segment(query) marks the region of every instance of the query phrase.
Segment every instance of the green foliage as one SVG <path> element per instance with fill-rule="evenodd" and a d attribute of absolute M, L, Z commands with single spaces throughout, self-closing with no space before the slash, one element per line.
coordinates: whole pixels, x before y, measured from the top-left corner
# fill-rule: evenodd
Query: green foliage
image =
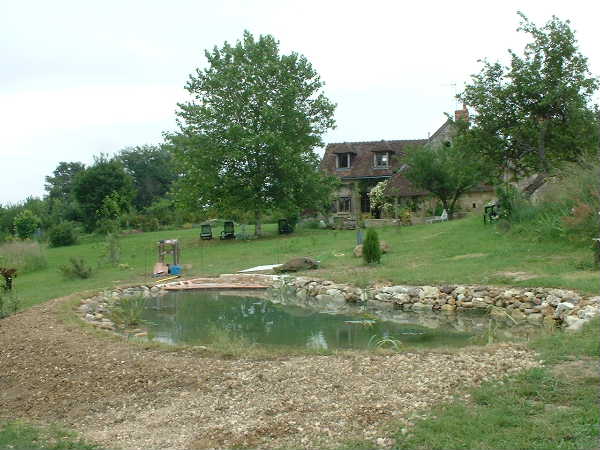
<path fill-rule="evenodd" d="M 376 263 L 380 263 L 381 255 L 381 251 L 379 241 L 378 234 L 376 230 L 372 228 L 368 228 L 365 239 L 363 245 L 363 259 L 366 264 Z"/>
<path fill-rule="evenodd" d="M 121 241 L 118 233 L 111 232 L 106 235 L 100 260 L 100 263 L 109 264 L 114 266 L 120 263 L 122 250 L 121 247 Z"/>
<path fill-rule="evenodd" d="M 48 265 L 47 257 L 45 252 L 38 242 L 33 242 L 29 241 L 25 242 L 16 241 L 14 242 L 8 242 L 0 245 L 0 266 L 15 268 L 19 274 L 33 272 L 45 269 Z"/>
<path fill-rule="evenodd" d="M 517 176 L 538 172 L 546 174 L 564 161 L 575 161 L 578 157 L 596 151 L 598 144 L 598 125 L 594 110 L 590 105 L 593 94 L 598 89 L 598 81 L 590 75 L 586 58 L 578 50 L 574 32 L 570 28 L 568 21 L 562 21 L 554 16 L 541 29 L 531 22 L 522 13 L 520 30 L 532 37 L 521 56 L 510 50 L 510 66 L 483 61 L 483 67 L 459 97 L 476 111 L 474 127 L 468 132 L 475 144 L 472 148 L 490 161 L 489 167 L 499 176 L 508 168 Z"/>
<path fill-rule="evenodd" d="M 542 359 L 548 363 L 557 363 L 563 361 L 573 360 L 574 358 L 589 357 L 597 358 L 600 357 L 600 319 L 596 318 L 587 322 L 581 330 L 575 333 L 562 332 L 558 330 L 554 333 L 542 335 L 532 340 L 530 346 L 540 354 Z"/>
<path fill-rule="evenodd" d="M 58 247 L 74 245 L 77 243 L 79 234 L 78 225 L 73 222 L 69 222 L 65 221 L 58 224 L 54 226 L 49 230 L 48 235 L 48 241 L 50 247 Z"/>
<path fill-rule="evenodd" d="M 529 235 L 538 240 L 569 239 L 585 246 L 592 246 L 592 238 L 598 238 L 600 202 L 600 187 L 597 181 L 600 177 L 600 162 L 593 157 L 581 158 L 578 163 L 565 165 L 559 176 L 547 184 L 543 192 L 534 200 L 527 199 L 514 188 L 504 188 L 500 191 L 501 211 L 510 222 L 512 231 L 516 233 Z"/>
<path fill-rule="evenodd" d="M 20 298 L 12 292 L 5 292 L 2 285 L 0 287 L 0 319 L 16 313 L 20 307 Z"/>
<path fill-rule="evenodd" d="M 116 324 L 128 327 L 136 326 L 143 323 L 142 316 L 146 307 L 147 302 L 145 298 L 140 296 L 133 297 L 129 297 L 121 298 L 111 310 L 110 317 Z"/>
<path fill-rule="evenodd" d="M 56 426 L 42 427 L 35 426 L 19 421 L 11 421 L 7 422 L 0 422 L 0 448 L 5 449 L 57 450 L 77 449 L 80 450 L 90 450 L 99 448 L 97 446 L 87 443 L 73 433 Z"/>
<path fill-rule="evenodd" d="M 83 258 L 79 257 L 71 257 L 68 264 L 65 264 L 58 267 L 60 271 L 66 279 L 89 279 L 92 275 L 92 268 L 85 262 Z"/>
<path fill-rule="evenodd" d="M 149 145 L 129 147 L 120 151 L 117 157 L 123 164 L 128 174 L 132 176 L 136 192 L 132 202 L 136 209 L 141 210 L 148 207 L 155 202 L 160 201 L 166 194 L 176 178 L 172 155 L 169 151 L 162 147 Z"/>
<path fill-rule="evenodd" d="M 488 382 L 470 392 L 471 400 L 459 400 L 435 407 L 425 419 L 420 420 L 405 434 L 398 433 L 396 445 L 400 449 L 536 449 L 540 450 L 555 448 L 576 450 L 597 447 L 599 414 L 597 404 L 599 379 L 597 369 L 599 350 L 599 322 L 598 318 L 586 324 L 581 332 L 573 333 L 558 332 L 533 339 L 530 345 L 539 352 L 547 367 L 534 368 L 498 382 Z"/>
<path fill-rule="evenodd" d="M 40 218 L 31 211 L 26 209 L 16 216 L 14 221 L 14 225 L 16 232 L 17 236 L 22 239 L 28 239 L 32 238 L 35 232 L 39 229 L 41 222 Z"/>
<path fill-rule="evenodd" d="M 324 176 L 319 170 L 319 156 L 312 150 L 322 145 L 322 134 L 334 126 L 333 114 L 335 106 L 321 92 L 323 83 L 306 58 L 295 53 L 280 56 L 278 42 L 270 35 L 255 37 L 245 31 L 243 39 L 234 46 L 227 43 L 206 53 L 208 67 L 190 76 L 186 89 L 195 98 L 193 102 L 180 104 L 179 117 L 180 133 L 168 136 L 180 175 L 175 191 L 177 200 L 192 209 L 211 208 L 225 215 L 243 209 L 253 213 L 258 235 L 264 214 L 272 210 L 286 211 L 286 215 L 298 212 L 306 208 L 326 207 L 336 179 Z"/>
<path fill-rule="evenodd" d="M 460 134 L 453 139 L 451 146 L 438 145 L 413 148 L 406 159 L 407 168 L 404 173 L 407 179 L 411 181 L 418 188 L 429 191 L 440 201 L 451 219 L 455 211 L 455 204 L 462 195 L 482 182 L 486 177 L 485 173 L 487 169 L 480 158 L 474 155 L 471 147 L 472 143 L 467 139 L 466 134 Z"/>
<path fill-rule="evenodd" d="M 84 221 L 87 231 L 92 231 L 97 227 L 99 221 L 112 221 L 123 212 L 129 209 L 134 192 L 132 177 L 126 173 L 122 163 L 117 159 L 109 159 L 104 155 L 99 155 L 91 167 L 77 174 L 74 181 L 73 191 L 84 215 Z"/>

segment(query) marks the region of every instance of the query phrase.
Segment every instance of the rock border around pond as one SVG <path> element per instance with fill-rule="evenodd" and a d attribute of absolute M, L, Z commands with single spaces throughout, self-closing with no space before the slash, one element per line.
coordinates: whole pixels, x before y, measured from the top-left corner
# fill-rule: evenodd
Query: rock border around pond
<path fill-rule="evenodd" d="M 562 326 L 571 331 L 579 330 L 588 321 L 600 314 L 600 296 L 583 296 L 571 290 L 548 288 L 523 288 L 468 285 L 420 286 L 399 285 L 362 289 L 357 287 L 314 278 L 302 277 L 285 277 L 274 281 L 274 288 L 284 289 L 303 300 L 313 300 L 319 303 L 338 304 L 368 302 L 370 306 L 381 309 L 391 308 L 415 311 L 439 310 L 451 313 L 479 309 L 483 310 L 492 309 L 492 313 L 508 314 L 517 321 L 525 320 L 532 323 L 544 323 Z"/>
<path fill-rule="evenodd" d="M 351 304 L 368 302 L 370 306 L 383 310 L 392 308 L 418 312 L 439 310 L 452 314 L 463 311 L 492 309 L 492 313 L 509 315 L 517 321 L 563 326 L 568 331 L 578 331 L 585 323 L 600 314 L 600 296 L 583 296 L 571 290 L 547 288 L 523 288 L 470 285 L 418 286 L 397 285 L 363 289 L 353 286 L 310 277 L 298 276 L 224 274 L 217 278 L 206 278 L 171 282 L 154 285 L 145 285 L 107 290 L 93 297 L 82 300 L 77 312 L 83 319 L 96 327 L 115 331 L 115 324 L 108 318 L 111 308 L 120 298 L 140 296 L 145 297 L 157 297 L 174 290 L 201 289 L 209 284 L 212 289 L 252 286 L 256 288 L 282 290 L 301 299 L 325 306 Z M 133 334 L 142 337 L 145 332 L 137 328 Z"/>

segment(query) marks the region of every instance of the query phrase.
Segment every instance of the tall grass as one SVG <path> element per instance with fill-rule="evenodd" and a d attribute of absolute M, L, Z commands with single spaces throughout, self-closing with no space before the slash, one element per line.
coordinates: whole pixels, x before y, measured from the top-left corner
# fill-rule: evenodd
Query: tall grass
<path fill-rule="evenodd" d="M 30 241 L 15 241 L 0 245 L 0 267 L 15 268 L 18 274 L 32 272 L 46 268 L 48 265 L 46 254 L 38 242 Z"/>
<path fill-rule="evenodd" d="M 600 162 L 593 158 L 589 157 L 583 159 L 576 163 L 566 165 L 555 179 L 547 183 L 539 197 L 533 201 L 528 200 L 519 195 L 511 194 L 508 199 L 510 214 L 509 218 L 513 232 L 530 235 L 539 241 L 558 239 L 567 239 L 586 246 L 591 245 L 592 238 L 598 237 L 599 229 L 600 195 Z"/>

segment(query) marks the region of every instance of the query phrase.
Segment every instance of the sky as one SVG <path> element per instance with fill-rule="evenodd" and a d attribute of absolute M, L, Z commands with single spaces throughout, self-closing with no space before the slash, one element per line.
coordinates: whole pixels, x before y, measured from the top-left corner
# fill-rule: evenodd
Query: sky
<path fill-rule="evenodd" d="M 588 57 L 590 70 L 597 77 L 600 73 L 600 29 L 596 23 L 600 13 L 600 1 L 504 1 L 420 2 L 331 0 L 273 1 L 134 0 L 68 1 L 0 0 L 0 204 L 16 203 L 30 196 L 44 196 L 44 182 L 61 161 L 93 163 L 93 156 L 102 153 L 113 155 L 125 147 L 161 143 L 163 132 L 176 130 L 175 115 L 177 103 L 190 100 L 184 87 L 190 73 L 207 66 L 204 51 L 241 38 L 244 30 L 257 34 L 272 34 L 280 43 L 280 51 L 285 54 L 295 51 L 306 56 L 325 82 L 324 93 L 338 105 L 335 116 L 338 127 L 324 135 L 325 143 L 390 139 L 420 139 L 432 134 L 458 106 L 453 97 L 481 67 L 480 58 L 508 63 L 507 49 L 522 50 L 528 37 L 516 31 L 519 24 L 518 9 L 541 27 L 553 14 L 572 23 L 582 53 Z"/>

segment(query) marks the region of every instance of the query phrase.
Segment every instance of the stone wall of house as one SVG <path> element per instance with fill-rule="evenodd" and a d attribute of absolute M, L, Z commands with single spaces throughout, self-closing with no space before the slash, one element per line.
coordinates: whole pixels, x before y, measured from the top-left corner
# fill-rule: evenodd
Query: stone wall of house
<path fill-rule="evenodd" d="M 406 286 L 402 285 L 381 287 L 376 289 L 365 289 L 329 281 L 305 277 L 282 277 L 275 281 L 274 287 L 314 305 L 321 305 L 325 309 L 338 307 L 348 303 L 367 303 L 379 309 L 400 309 L 410 311 L 435 311 L 458 312 L 472 310 L 490 310 L 491 314 L 508 315 L 517 321 L 539 324 L 543 323 L 562 326 L 570 330 L 577 330 L 587 321 L 600 314 L 600 296 L 588 297 L 569 290 L 544 288 L 515 288 L 468 285 L 424 286 Z"/>

